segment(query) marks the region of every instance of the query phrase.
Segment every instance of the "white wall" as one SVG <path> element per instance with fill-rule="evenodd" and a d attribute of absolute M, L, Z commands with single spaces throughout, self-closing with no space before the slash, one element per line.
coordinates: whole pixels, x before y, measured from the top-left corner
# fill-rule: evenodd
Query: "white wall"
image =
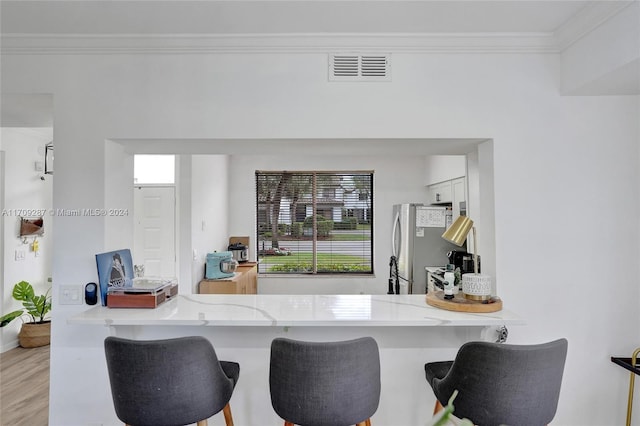
<path fill-rule="evenodd" d="M 640 51 L 637 44 L 640 39 L 640 1 L 628 2 L 629 6 L 570 46 L 561 54 L 562 66 L 562 91 L 567 94 L 602 93 L 614 94 L 621 93 L 624 89 L 628 93 L 640 93 L 640 83 L 637 76 L 640 71 Z M 629 92 L 629 88 L 634 88 L 635 92 Z"/>
<path fill-rule="evenodd" d="M 104 157 L 105 168 L 108 172 L 103 176 L 105 191 L 104 195 L 106 208 L 123 209 L 129 212 L 129 214 L 120 216 L 105 216 L 104 235 L 104 252 L 118 250 L 126 248 L 133 248 L 134 223 L 133 208 L 134 199 L 133 192 L 134 155 L 126 152 L 122 145 L 109 141 L 105 141 L 103 159 Z M 132 241 L 126 244 L 122 237 L 124 235 L 128 236 Z M 91 208 L 95 206 L 81 204 L 79 208 Z M 98 283 L 96 274 L 94 282 Z"/>
<path fill-rule="evenodd" d="M 52 186 L 53 176 L 47 175 L 43 181 L 44 171 L 35 171 L 35 162 L 41 162 L 44 168 L 44 145 L 52 140 L 52 128 L 0 128 L 0 137 L 5 155 L 4 209 L 0 212 L 4 229 L 2 267 L 0 271 L 4 285 L 1 304 L 3 314 L 22 308 L 21 304 L 13 299 L 11 294 L 14 284 L 23 280 L 30 282 L 38 294 L 44 294 L 51 285 L 47 280 L 51 277 L 53 253 L 52 254 L 54 227 L 54 218 L 48 213 L 52 205 Z M 20 216 L 33 217 L 37 211 L 44 212 L 44 235 L 37 238 L 39 242 L 39 250 L 37 254 L 30 249 L 35 237 L 27 237 L 28 245 L 18 237 Z M 17 337 L 21 324 L 19 319 L 9 325 L 0 329 L 0 352 L 17 346 Z M 15 251 L 22 251 L 26 254 L 24 260 L 15 260 Z"/>
<path fill-rule="evenodd" d="M 425 178 L 424 179 L 424 184 L 429 185 L 461 177 L 466 176 L 466 159 L 464 155 L 430 155 L 425 158 L 424 169 Z"/>
<path fill-rule="evenodd" d="M 555 55 L 515 54 L 393 54 L 393 83 L 327 83 L 325 53 L 236 54 L 184 55 L 8 55 L 3 58 L 2 85 L 16 92 L 53 93 L 55 109 L 56 168 L 54 208 L 106 203 L 104 145 L 107 138 L 228 138 L 231 145 L 233 138 L 490 138 L 494 140 L 495 226 L 496 265 L 499 276 L 498 289 L 506 308 L 522 315 L 528 325 L 510 329 L 511 343 L 531 343 L 563 336 L 569 339 L 569 354 L 556 424 L 573 425 L 622 424 L 626 405 L 627 373 L 609 362 L 612 354 L 630 354 L 637 344 L 639 286 L 632 277 L 638 275 L 639 146 L 637 97 L 560 97 L 559 60 Z M 54 300 L 55 314 L 52 339 L 50 424 L 55 426 L 113 421 L 103 360 L 102 341 L 108 330 L 65 324 L 65 318 L 87 307 L 58 305 Z M 54 233 L 66 237 L 54 239 L 54 289 L 60 282 L 81 284 L 95 276 L 94 254 L 105 249 L 104 218 L 55 218 Z M 397 198 L 415 198 L 400 186 Z M 383 232 L 375 237 L 383 241 L 390 237 Z M 230 232 L 240 231 L 230 219 Z M 94 391 L 85 391 L 89 379 Z"/>
<path fill-rule="evenodd" d="M 204 275 L 204 265 L 206 261 L 206 254 L 216 251 L 225 251 L 228 246 L 228 236 L 233 235 L 229 231 L 229 211 L 238 212 L 237 208 L 229 209 L 229 185 L 233 175 L 229 173 L 228 166 L 229 160 L 228 156 L 218 155 L 193 155 L 192 160 L 192 202 L 191 206 L 192 224 L 192 247 L 195 252 L 195 256 L 192 252 L 192 292 L 197 293 L 197 285 Z"/>
<path fill-rule="evenodd" d="M 471 232 L 467 240 L 467 251 L 472 252 L 477 249 L 478 254 L 481 258 L 482 273 L 488 275 L 492 278 L 492 294 L 501 294 L 499 270 L 496 270 L 495 257 L 495 206 L 493 150 L 493 140 L 482 142 L 476 151 L 467 155 L 467 215 L 473 219 L 476 230 L 476 238 Z"/>

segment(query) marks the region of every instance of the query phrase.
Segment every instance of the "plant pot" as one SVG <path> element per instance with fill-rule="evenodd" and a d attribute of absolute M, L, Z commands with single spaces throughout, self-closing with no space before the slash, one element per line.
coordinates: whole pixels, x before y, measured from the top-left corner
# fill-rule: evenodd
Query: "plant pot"
<path fill-rule="evenodd" d="M 18 335 L 20 346 L 26 348 L 45 346 L 50 344 L 51 321 L 47 321 L 43 323 L 23 323 L 20 331 Z"/>

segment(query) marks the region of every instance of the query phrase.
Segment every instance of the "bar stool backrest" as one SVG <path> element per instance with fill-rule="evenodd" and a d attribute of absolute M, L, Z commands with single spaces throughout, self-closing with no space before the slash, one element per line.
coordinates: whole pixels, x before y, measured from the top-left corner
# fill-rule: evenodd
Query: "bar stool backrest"
<path fill-rule="evenodd" d="M 381 392 L 379 351 L 376 341 L 369 336 L 358 339 L 338 342 L 305 342 L 282 338 L 274 339 L 271 346 L 271 354 L 269 378 L 272 405 L 276 413 L 287 422 L 304 426 L 345 426 L 367 421 L 377 410 Z"/>
<path fill-rule="evenodd" d="M 197 336 L 169 339 L 141 341 L 112 337 L 106 337 L 104 344 L 113 401 L 118 418 L 128 425 L 141 426 L 170 426 L 194 423 L 210 417 L 222 410 L 229 401 L 233 392 L 234 382 L 224 373 L 212 344 L 205 338 Z"/>

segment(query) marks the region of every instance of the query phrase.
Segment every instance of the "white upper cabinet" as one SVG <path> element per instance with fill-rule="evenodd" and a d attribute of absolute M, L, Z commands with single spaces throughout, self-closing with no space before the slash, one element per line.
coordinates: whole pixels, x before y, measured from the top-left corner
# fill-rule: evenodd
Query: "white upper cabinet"
<path fill-rule="evenodd" d="M 453 193 L 452 180 L 443 182 L 427 186 L 427 199 L 429 204 L 438 204 L 453 203 Z"/>
<path fill-rule="evenodd" d="M 466 176 L 467 175 L 466 171 L 467 163 L 466 155 L 432 155 L 425 157 L 425 174 L 424 172 L 425 179 L 424 184 L 428 186 Z"/>
<path fill-rule="evenodd" d="M 466 177 L 462 177 L 455 179 L 427 186 L 427 204 L 450 205 L 452 209 L 452 219 L 455 220 L 460 214 L 460 203 L 466 200 Z"/>
<path fill-rule="evenodd" d="M 466 200 L 466 175 L 467 159 L 465 155 L 435 155 L 425 157 L 425 184 L 427 187 L 427 204 L 451 205 L 452 211 L 452 217 L 454 221 L 460 214 L 460 203 Z"/>

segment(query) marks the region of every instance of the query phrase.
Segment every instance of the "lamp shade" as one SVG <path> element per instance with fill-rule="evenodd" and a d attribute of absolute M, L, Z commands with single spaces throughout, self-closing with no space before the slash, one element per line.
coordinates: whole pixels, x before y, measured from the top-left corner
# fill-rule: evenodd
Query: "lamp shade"
<path fill-rule="evenodd" d="M 458 246 L 462 246 L 469 232 L 472 229 L 474 221 L 466 216 L 459 216 L 447 230 L 442 234 L 442 238 Z"/>

